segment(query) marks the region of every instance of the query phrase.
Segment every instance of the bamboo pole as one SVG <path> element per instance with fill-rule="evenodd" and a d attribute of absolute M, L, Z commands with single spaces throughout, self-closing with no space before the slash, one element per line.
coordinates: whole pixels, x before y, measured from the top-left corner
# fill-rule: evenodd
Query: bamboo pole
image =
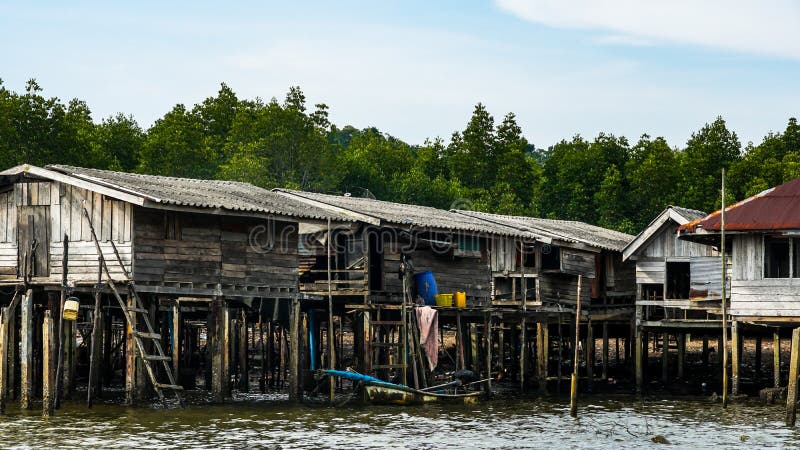
<path fill-rule="evenodd" d="M 578 379 L 579 357 L 579 350 L 578 350 L 580 334 L 581 295 L 582 275 L 578 275 L 577 296 L 575 328 L 574 357 L 573 371 L 571 379 L 570 400 L 570 415 L 573 417 L 577 417 L 577 401 Z"/>

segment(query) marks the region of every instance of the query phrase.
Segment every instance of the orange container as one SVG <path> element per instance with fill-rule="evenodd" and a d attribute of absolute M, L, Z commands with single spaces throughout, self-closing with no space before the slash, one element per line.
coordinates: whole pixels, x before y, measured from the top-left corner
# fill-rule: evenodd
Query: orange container
<path fill-rule="evenodd" d="M 461 308 L 465 308 L 466 306 L 466 293 L 464 292 L 456 292 L 454 296 L 454 302 L 456 307 Z"/>

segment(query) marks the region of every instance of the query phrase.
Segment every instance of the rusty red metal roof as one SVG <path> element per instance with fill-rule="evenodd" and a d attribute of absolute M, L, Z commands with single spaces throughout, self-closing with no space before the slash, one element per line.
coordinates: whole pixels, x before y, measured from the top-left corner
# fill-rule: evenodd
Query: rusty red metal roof
<path fill-rule="evenodd" d="M 800 229 L 800 177 L 778 186 L 769 189 L 725 208 L 725 231 L 788 230 L 795 230 Z M 679 229 L 680 232 L 689 234 L 697 232 L 699 228 L 711 232 L 720 230 L 720 212 L 719 210 L 707 216 L 682 225 Z"/>

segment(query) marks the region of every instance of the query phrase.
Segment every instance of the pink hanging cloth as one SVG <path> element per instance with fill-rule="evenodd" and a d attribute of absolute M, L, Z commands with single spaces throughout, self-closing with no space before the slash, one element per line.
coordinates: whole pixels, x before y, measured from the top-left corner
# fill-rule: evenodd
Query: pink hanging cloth
<path fill-rule="evenodd" d="M 415 307 L 419 331 L 420 331 L 420 345 L 425 351 L 430 371 L 434 370 L 438 363 L 439 334 L 438 323 L 438 311 L 428 306 Z"/>

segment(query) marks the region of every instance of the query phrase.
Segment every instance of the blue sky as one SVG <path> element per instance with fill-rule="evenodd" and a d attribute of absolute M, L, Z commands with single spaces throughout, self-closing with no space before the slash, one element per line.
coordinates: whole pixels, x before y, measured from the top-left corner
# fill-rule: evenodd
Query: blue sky
<path fill-rule="evenodd" d="M 643 133 L 666 137 L 672 146 L 683 146 L 691 133 L 721 114 L 744 142 L 759 141 L 769 130 L 782 131 L 789 116 L 800 116 L 800 3 L 789 0 L 739 1 L 554 0 L 322 2 L 234 2 L 225 5 L 205 2 L 8 2 L 0 0 L 0 76 L 8 89 L 22 91 L 28 78 L 36 78 L 49 96 L 86 99 L 96 120 L 118 112 L 132 114 L 145 128 L 177 103 L 192 105 L 217 92 L 220 82 L 225 82 L 241 97 L 283 98 L 289 86 L 300 85 L 310 102 L 330 105 L 332 121 L 339 125 L 372 126 L 412 143 L 422 143 L 426 137 L 445 137 L 464 127 L 476 102 L 484 102 L 498 121 L 506 112 L 515 112 L 527 138 L 541 148 L 578 133 L 590 138 L 603 131 L 636 139 Z"/>

